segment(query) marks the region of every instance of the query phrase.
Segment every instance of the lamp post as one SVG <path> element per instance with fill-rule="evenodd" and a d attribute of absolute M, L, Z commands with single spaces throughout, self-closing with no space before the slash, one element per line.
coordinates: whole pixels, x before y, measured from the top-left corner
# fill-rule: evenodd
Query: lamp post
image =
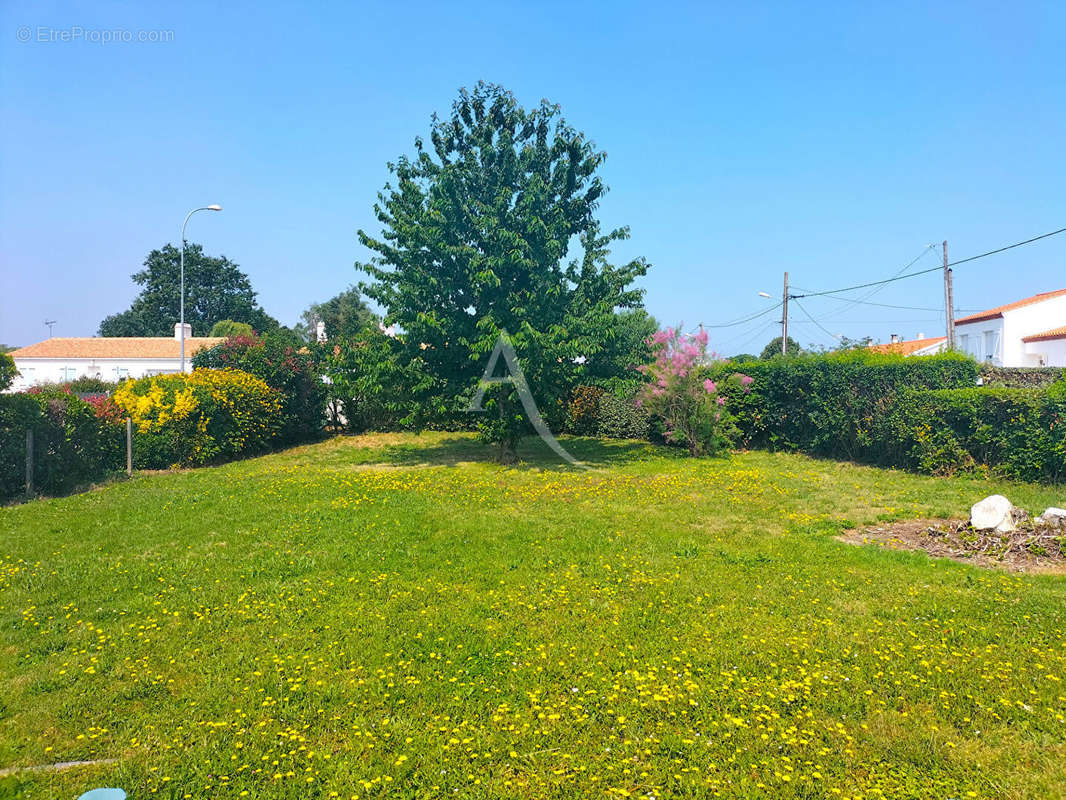
<path fill-rule="evenodd" d="M 185 229 L 192 215 L 200 211 L 222 211 L 221 205 L 215 204 L 194 209 L 188 213 L 183 223 L 181 233 L 180 272 L 180 370 L 183 374 L 185 370 L 185 334 L 184 311 L 184 257 L 186 244 L 185 237 Z"/>

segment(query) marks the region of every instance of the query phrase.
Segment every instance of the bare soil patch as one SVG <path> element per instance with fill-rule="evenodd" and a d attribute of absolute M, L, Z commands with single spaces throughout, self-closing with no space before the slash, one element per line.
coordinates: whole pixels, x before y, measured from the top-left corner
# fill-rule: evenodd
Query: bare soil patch
<path fill-rule="evenodd" d="M 999 568 L 1017 572 L 1066 574 L 1066 531 L 1028 525 L 1010 534 L 974 530 L 966 520 L 923 519 L 886 523 L 849 530 L 836 538 L 843 542 L 856 545 L 871 544 L 888 549 L 905 550 L 921 550 L 934 557 L 942 557 L 987 568 Z"/>

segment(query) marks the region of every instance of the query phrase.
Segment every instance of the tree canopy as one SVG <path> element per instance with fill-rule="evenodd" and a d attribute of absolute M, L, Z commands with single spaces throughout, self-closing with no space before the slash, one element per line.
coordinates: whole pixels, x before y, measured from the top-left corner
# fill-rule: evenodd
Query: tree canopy
<path fill-rule="evenodd" d="M 194 336 L 205 336 L 216 323 L 225 320 L 246 323 L 259 333 L 278 328 L 278 322 L 260 307 L 247 276 L 236 264 L 224 256 L 212 257 L 204 254 L 201 245 L 188 243 L 185 254 L 185 321 L 191 324 Z M 180 290 L 180 249 L 167 243 L 162 249 L 151 251 L 144 262 L 144 268 L 131 276 L 134 282 L 143 287 L 128 310 L 106 317 L 99 325 L 99 336 L 173 336 L 175 323 L 179 322 Z"/>
<path fill-rule="evenodd" d="M 771 340 L 762 351 L 759 358 L 765 360 L 782 355 L 782 338 L 779 336 Z M 801 353 L 801 346 L 789 336 L 787 346 L 787 355 L 797 355 Z"/>
<path fill-rule="evenodd" d="M 357 336 L 369 327 L 377 326 L 378 318 L 366 303 L 357 287 L 352 286 L 332 298 L 321 303 L 314 303 L 301 315 L 301 323 L 296 326 L 299 333 L 307 341 L 313 341 L 316 336 L 316 326 L 319 321 L 324 322 L 326 335 L 330 339 Z"/>
<path fill-rule="evenodd" d="M 250 324 L 226 319 L 215 323 L 210 330 L 209 336 L 214 337 L 223 337 L 227 338 L 236 337 L 250 337 L 254 335 L 253 327 Z"/>
<path fill-rule="evenodd" d="M 360 230 L 360 241 L 378 256 L 362 267 L 372 279 L 363 291 L 387 310 L 385 321 L 401 326 L 408 358 L 424 367 L 428 380 L 420 400 L 442 412 L 458 411 L 473 393 L 489 356 L 504 330 L 510 335 L 523 372 L 543 414 L 548 403 L 564 396 L 580 373 L 577 361 L 597 358 L 616 333 L 615 311 L 638 306 L 643 293 L 631 284 L 649 268 L 642 257 L 617 267 L 608 261 L 609 245 L 628 236 L 625 227 L 603 233 L 594 213 L 606 187 L 597 173 L 606 156 L 562 118 L 560 108 L 545 101 L 527 111 L 501 86 L 479 82 L 473 91 L 461 90 L 448 118 L 433 118 L 429 146 L 416 138 L 414 156 L 389 165 L 397 183 L 382 190 L 374 210 L 383 230 L 379 238 Z M 524 430 L 521 416 L 514 411 L 510 385 L 496 384 L 485 407 L 500 416 L 487 437 L 510 448 Z"/>

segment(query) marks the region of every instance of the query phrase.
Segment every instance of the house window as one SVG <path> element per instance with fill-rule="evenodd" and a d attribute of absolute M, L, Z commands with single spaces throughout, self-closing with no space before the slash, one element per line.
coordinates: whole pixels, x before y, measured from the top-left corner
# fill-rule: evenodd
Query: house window
<path fill-rule="evenodd" d="M 128 368 L 120 367 L 116 367 L 115 372 L 117 380 L 122 381 L 129 377 L 129 372 Z"/>
<path fill-rule="evenodd" d="M 76 375 L 76 368 L 70 367 L 62 367 L 60 370 L 60 378 L 63 382 L 75 380 Z"/>
<path fill-rule="evenodd" d="M 969 353 L 969 335 L 964 335 L 959 336 L 959 349 L 964 353 Z"/>
<path fill-rule="evenodd" d="M 33 383 L 35 376 L 36 368 L 27 368 L 20 368 L 19 371 L 20 376 L 28 383 Z"/>
<path fill-rule="evenodd" d="M 994 361 L 997 356 L 997 338 L 996 331 L 991 330 L 983 332 L 983 346 L 981 356 L 981 360 Z"/>

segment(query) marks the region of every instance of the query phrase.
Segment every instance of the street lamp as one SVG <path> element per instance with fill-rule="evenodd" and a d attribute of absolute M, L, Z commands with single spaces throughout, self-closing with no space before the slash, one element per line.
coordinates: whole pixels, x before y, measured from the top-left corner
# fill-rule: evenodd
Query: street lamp
<path fill-rule="evenodd" d="M 770 299 L 771 297 L 772 296 L 768 293 L 760 291 L 759 293 L 758 291 L 758 296 L 763 298 Z"/>
<path fill-rule="evenodd" d="M 194 209 L 188 213 L 183 223 L 181 233 L 180 275 L 180 369 L 183 374 L 185 370 L 185 335 L 184 312 L 184 257 L 186 245 L 185 236 L 185 230 L 191 216 L 199 211 L 222 211 L 221 205 L 213 204 L 208 206 Z"/>

